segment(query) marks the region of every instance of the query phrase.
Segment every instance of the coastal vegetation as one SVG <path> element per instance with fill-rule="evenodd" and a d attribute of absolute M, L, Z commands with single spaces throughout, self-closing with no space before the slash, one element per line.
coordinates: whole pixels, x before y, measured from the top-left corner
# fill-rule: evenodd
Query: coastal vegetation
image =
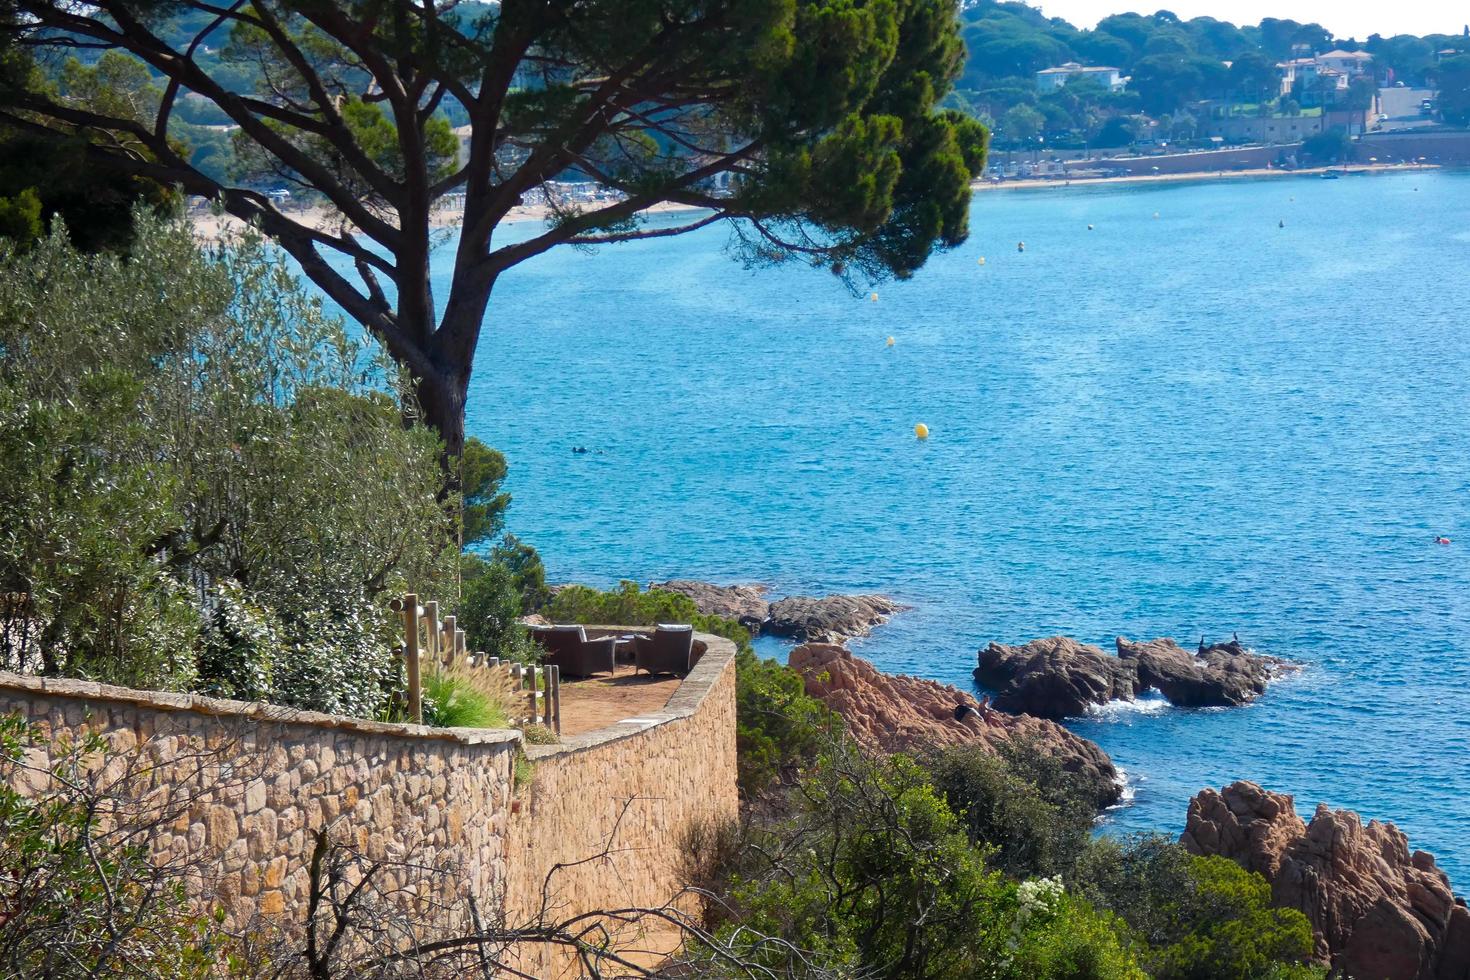
<path fill-rule="evenodd" d="M 86 678 L 159 690 L 185 690 L 372 717 L 383 712 L 396 674 L 390 654 L 393 624 L 382 601 L 409 581 L 430 588 L 451 582 L 457 556 L 440 496 L 439 443 L 430 430 L 403 422 L 413 403 L 396 370 L 324 311 L 258 238 L 202 252 L 185 226 L 140 212 L 128 256 L 79 251 L 60 223 L 30 248 L 0 247 L 0 614 L 0 661 L 6 669 Z"/>
<path fill-rule="evenodd" d="M 1128 138 L 1130 109 L 1175 114 L 1182 100 L 1221 84 L 1261 94 L 1261 56 L 1224 78 L 1204 64 L 1245 43 L 1269 52 L 1321 30 L 1272 20 L 1251 31 L 1165 16 L 1110 18 L 1093 33 L 1040 25 L 1008 3 L 967 7 L 963 29 L 944 2 L 589 3 L 544 22 L 521 9 L 437 19 L 433 6 L 363 23 L 355 6 L 156 7 L 108 0 L 91 7 L 18 0 L 4 13 L 10 43 L 1 117 L 11 127 L 0 243 L 0 668 L 383 719 L 400 719 L 396 624 L 384 600 L 407 591 L 444 595 L 476 648 L 512 661 L 536 659 L 523 617 L 631 626 L 677 621 L 734 641 L 739 823 L 689 828 L 690 873 L 706 903 L 669 972 L 690 976 L 1226 980 L 1318 978 L 1310 920 L 1296 909 L 1273 908 L 1267 880 L 1224 858 L 1199 856 L 1160 838 L 1099 839 L 1096 793 L 1036 746 L 874 752 L 859 745 L 795 670 L 756 655 L 748 629 L 666 589 L 551 587 L 536 549 L 508 532 L 507 459 L 462 431 L 470 364 L 497 276 L 553 245 L 627 241 L 733 219 L 736 250 L 749 263 L 804 260 L 849 277 L 905 276 L 966 234 L 968 182 L 984 165 L 987 128 L 939 103 L 962 72 L 961 31 L 1000 66 L 1012 15 L 1061 49 L 1124 54 L 1141 84 L 1136 98 L 1072 91 L 1119 111 L 1101 126 Z M 337 898 L 361 857 L 322 830 L 298 860 L 311 866 L 304 949 L 267 934 L 227 935 L 213 912 L 185 900 L 184 868 L 160 860 L 145 843 L 178 813 L 120 810 L 102 780 L 142 758 L 96 737 L 57 746 L 43 772 L 29 761 L 47 731 L 0 718 L 0 964 L 17 976 L 420 976 L 493 975 L 484 934 L 413 938 Z M 510 694 L 488 675 L 447 665 L 425 674 L 425 721 L 438 726 L 501 727 Z M 261 226 L 368 335 L 329 315 L 277 252 L 254 233 L 203 248 L 171 211 L 178 186 Z M 619 196 L 589 207 L 555 199 L 548 228 L 526 242 L 490 247 L 495 226 L 530 190 L 571 174 L 592 177 Z M 446 305 L 437 308 L 428 283 L 432 200 L 463 188 L 467 213 Z M 259 192 L 265 179 L 303 184 L 333 203 L 361 236 L 306 227 Z M 241 128 L 232 150 L 244 177 L 176 141 L 174 110 L 193 127 L 225 118 Z M 87 192 L 71 198 L 16 150 L 23 145 L 77 154 Z M 1019 96 L 1000 124 L 1019 139 L 1041 138 L 1059 116 Z M 48 77 L 26 54 L 74 47 L 82 39 L 117 49 Z M 661 200 L 707 207 L 712 214 L 663 227 L 642 224 L 638 209 Z M 198 59 L 160 54 L 163 29 L 224 41 Z M 554 930 L 519 934 L 494 925 L 496 942 L 577 942 Z M 461 161 L 450 118 L 471 127 Z"/>

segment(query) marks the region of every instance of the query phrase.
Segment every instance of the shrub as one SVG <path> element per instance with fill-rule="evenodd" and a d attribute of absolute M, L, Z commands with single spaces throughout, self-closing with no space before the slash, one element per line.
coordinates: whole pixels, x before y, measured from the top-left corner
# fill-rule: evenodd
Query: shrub
<path fill-rule="evenodd" d="M 819 750 L 842 726 L 840 717 L 828 709 L 823 702 L 806 694 L 803 680 L 798 673 L 772 659 L 761 659 L 748 649 L 737 654 L 736 680 L 738 779 L 742 795 L 748 799 L 754 798 L 779 780 L 789 779 L 797 770 L 811 762 Z"/>
<path fill-rule="evenodd" d="M 197 644 L 198 688 L 202 693 L 241 700 L 269 700 L 274 694 L 274 660 L 283 647 L 280 624 L 269 611 L 249 602 L 242 589 L 234 583 L 224 583 L 216 590 Z"/>
<path fill-rule="evenodd" d="M 924 760 L 936 787 L 957 816 L 971 841 L 990 850 L 992 866 L 1014 877 L 1043 876 L 1069 872 L 1090 841 L 1094 813 L 1091 802 L 1072 796 L 1069 782 L 1043 782 L 1044 789 L 1026 775 L 1045 780 L 1053 775 L 1027 758 L 1035 752 L 1017 751 L 1015 764 L 974 745 L 940 750 Z"/>
<path fill-rule="evenodd" d="M 1272 909 L 1270 887 L 1262 876 L 1247 871 L 1225 857 L 1191 857 L 1188 863 L 1192 886 L 1176 900 L 1180 936 L 1148 957 L 1152 973 L 1161 980 L 1218 980 L 1291 976 L 1283 968 L 1295 963 L 1304 969 L 1299 975 L 1311 975 L 1305 961 L 1313 953 L 1313 937 L 1309 921 L 1298 909 Z"/>
<path fill-rule="evenodd" d="M 378 597 L 411 583 L 427 595 L 449 580 L 455 558 L 435 434 L 403 420 L 417 411 L 406 383 L 370 342 L 350 336 L 259 239 L 248 237 L 203 253 L 186 226 L 139 211 L 129 258 L 79 253 L 59 225 L 24 253 L 0 243 L 0 594 L 6 595 L 0 657 L 7 668 L 164 689 L 194 689 L 238 697 L 264 697 L 301 708 L 374 715 L 383 708 L 391 664 L 387 615 Z"/>
<path fill-rule="evenodd" d="M 466 576 L 457 610 L 459 626 L 465 630 L 467 643 L 471 649 L 505 660 L 528 663 L 537 659 L 527 628 L 519 621 L 524 607 L 523 595 L 517 587 L 514 572 L 507 564 L 497 561 L 486 562 L 466 555 Z"/>
<path fill-rule="evenodd" d="M 1099 840 L 1077 864 L 1078 892 L 1117 914 L 1128 926 L 1140 946 L 1140 955 L 1151 976 L 1166 980 L 1225 980 L 1232 977 L 1257 980 L 1320 977 L 1324 971 L 1306 963 L 1314 947 L 1309 921 L 1296 909 L 1272 909 L 1269 883 L 1261 876 L 1245 870 L 1226 858 L 1192 856 L 1179 845 L 1159 835 L 1146 835 L 1126 841 Z"/>
<path fill-rule="evenodd" d="M 973 846 L 923 768 L 902 755 L 878 759 L 866 758 L 844 739 L 835 741 L 794 785 L 788 813 L 749 830 L 752 845 L 742 849 L 726 873 L 726 899 L 734 918 L 720 927 L 720 935 L 732 938 L 749 929 L 785 942 L 759 947 L 755 958 L 778 975 L 798 975 L 813 960 L 836 975 L 943 978 L 1135 978 L 1143 976 L 1108 919 L 1064 895 L 1058 882 L 1016 884 L 985 866 L 985 852 Z"/>

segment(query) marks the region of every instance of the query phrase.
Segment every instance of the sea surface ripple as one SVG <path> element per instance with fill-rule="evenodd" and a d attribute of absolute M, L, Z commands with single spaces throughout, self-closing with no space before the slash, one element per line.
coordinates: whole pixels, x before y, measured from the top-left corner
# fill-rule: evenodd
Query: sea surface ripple
<path fill-rule="evenodd" d="M 470 395 L 469 429 L 509 456 L 513 530 L 542 549 L 554 579 L 604 584 L 678 577 L 769 582 L 777 592 L 885 591 L 916 607 L 857 646 L 880 667 L 968 686 L 978 647 L 1062 633 L 1110 648 L 1114 637 L 1240 638 L 1307 667 L 1252 706 L 1234 710 L 1105 710 L 1070 724 L 1112 754 L 1134 779 L 1132 804 L 1109 814 L 1113 829 L 1180 831 L 1191 794 L 1244 777 L 1295 795 L 1305 817 L 1319 801 L 1394 821 L 1470 888 L 1470 461 L 1470 173 L 980 193 L 973 200 L 970 242 L 935 258 L 911 280 L 853 294 L 827 274 L 793 266 L 750 272 L 729 259 L 721 229 L 588 252 L 557 250 L 512 271 L 497 284 Z M 921 444 L 911 430 L 921 420 L 933 434 Z"/>

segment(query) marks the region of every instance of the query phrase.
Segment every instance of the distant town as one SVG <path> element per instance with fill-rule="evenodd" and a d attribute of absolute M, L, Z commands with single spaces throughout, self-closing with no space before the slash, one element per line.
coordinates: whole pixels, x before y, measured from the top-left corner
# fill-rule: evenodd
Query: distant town
<path fill-rule="evenodd" d="M 950 105 L 984 120 L 992 130 L 993 148 L 987 180 L 1067 176 L 1076 177 L 1361 163 L 1470 163 L 1470 26 L 1453 35 L 1338 38 L 1322 25 L 1270 18 L 1242 27 L 1208 17 L 1182 20 L 1169 13 L 1113 15 L 1087 31 L 1021 3 L 984 0 L 962 8 L 968 63 Z M 1140 166 L 1137 157 L 1159 158 Z"/>

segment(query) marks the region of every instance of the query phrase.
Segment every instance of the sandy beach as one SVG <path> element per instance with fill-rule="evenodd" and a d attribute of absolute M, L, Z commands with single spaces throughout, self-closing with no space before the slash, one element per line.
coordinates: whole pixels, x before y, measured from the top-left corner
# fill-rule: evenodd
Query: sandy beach
<path fill-rule="evenodd" d="M 189 211 L 189 217 L 196 233 L 202 238 L 211 240 L 243 228 L 243 222 L 231 215 L 217 215 L 206 207 L 196 206 Z M 314 229 L 335 231 L 341 224 L 342 217 L 335 209 L 321 205 L 304 208 L 287 207 L 284 212 L 294 220 Z M 551 213 L 547 205 L 527 205 L 513 208 L 501 224 L 533 221 L 544 222 Z M 458 228 L 463 216 L 462 208 L 438 207 L 431 218 L 432 227 L 440 229 Z M 689 205 L 665 202 L 643 210 L 643 214 L 698 210 Z"/>

